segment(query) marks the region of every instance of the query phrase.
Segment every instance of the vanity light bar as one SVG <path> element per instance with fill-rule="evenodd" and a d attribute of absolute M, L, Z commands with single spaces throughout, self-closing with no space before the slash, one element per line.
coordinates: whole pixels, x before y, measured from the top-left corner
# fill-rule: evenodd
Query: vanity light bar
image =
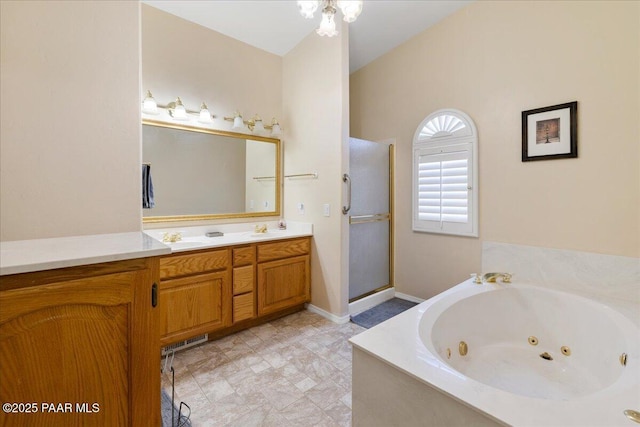
<path fill-rule="evenodd" d="M 150 114 L 154 115 L 159 114 L 158 108 L 166 109 L 172 118 L 176 120 L 189 120 L 189 114 L 198 115 L 199 117 L 198 121 L 202 123 L 211 123 L 216 116 L 210 113 L 206 104 L 203 100 L 199 111 L 191 110 L 186 108 L 178 96 L 176 100 L 165 105 L 158 104 L 153 97 L 152 93 L 148 90 L 142 106 L 142 112 L 146 114 Z"/>
<path fill-rule="evenodd" d="M 260 133 L 264 132 L 265 129 L 270 130 L 272 136 L 276 136 L 281 135 L 282 129 L 278 121 L 275 117 L 272 120 L 271 124 L 264 124 L 260 116 L 257 114 L 252 118 L 248 120 L 244 120 L 240 112 L 236 111 L 232 117 L 224 117 L 224 120 L 233 122 L 232 129 L 243 129 L 245 125 L 253 132 Z"/>
<path fill-rule="evenodd" d="M 189 115 L 199 115 L 198 122 L 206 124 L 212 123 L 212 119 L 217 116 L 211 114 L 205 102 L 203 101 L 198 111 L 187 109 L 179 96 L 176 100 L 165 105 L 158 104 L 152 94 L 148 89 L 142 104 L 142 112 L 151 115 L 156 115 L 160 113 L 159 108 L 167 110 L 169 115 L 175 120 L 186 121 L 190 120 Z M 249 120 L 245 121 L 240 113 L 236 111 L 233 117 L 224 117 L 224 120 L 233 122 L 233 129 L 243 129 L 246 125 L 250 131 L 259 134 L 269 130 L 271 136 L 278 136 L 282 134 L 282 129 L 278 121 L 274 116 L 270 124 L 264 124 L 260 116 L 256 115 Z"/>

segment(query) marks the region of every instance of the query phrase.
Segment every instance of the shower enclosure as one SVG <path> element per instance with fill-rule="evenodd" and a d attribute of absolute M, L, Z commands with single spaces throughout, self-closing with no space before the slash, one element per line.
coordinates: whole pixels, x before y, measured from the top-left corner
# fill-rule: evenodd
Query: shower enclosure
<path fill-rule="evenodd" d="M 393 286 L 392 279 L 392 202 L 392 166 L 393 144 L 374 142 L 354 138 L 350 138 L 349 146 L 350 164 L 350 173 L 344 175 L 343 179 L 347 185 L 348 205 L 343 208 L 343 213 L 349 217 L 349 302 L 354 301 Z"/>

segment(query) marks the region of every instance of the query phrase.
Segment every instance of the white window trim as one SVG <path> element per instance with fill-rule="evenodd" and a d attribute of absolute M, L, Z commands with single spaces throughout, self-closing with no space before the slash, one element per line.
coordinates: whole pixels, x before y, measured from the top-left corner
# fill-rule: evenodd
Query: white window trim
<path fill-rule="evenodd" d="M 472 237 L 478 237 L 479 233 L 478 226 L 478 139 L 475 125 L 469 116 L 459 110 L 451 109 L 443 109 L 434 112 L 422 121 L 415 132 L 413 141 L 412 208 L 412 225 L 413 231 Z M 421 156 L 447 154 L 447 153 L 465 152 L 469 159 L 468 168 L 469 186 L 467 200 L 468 212 L 468 219 L 466 223 L 426 221 L 419 219 L 419 162 Z M 424 132 L 425 126 L 437 118 L 451 118 L 452 116 L 465 126 L 448 126 L 454 132 L 447 132 L 447 121 L 442 121 L 435 131 Z"/>

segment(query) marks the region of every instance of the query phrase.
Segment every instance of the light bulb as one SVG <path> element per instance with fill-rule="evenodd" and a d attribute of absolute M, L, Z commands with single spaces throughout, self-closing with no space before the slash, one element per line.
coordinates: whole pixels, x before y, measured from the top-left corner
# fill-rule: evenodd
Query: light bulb
<path fill-rule="evenodd" d="M 320 36 L 325 36 L 332 37 L 337 35 L 338 31 L 336 30 L 336 26 L 334 18 L 334 13 L 327 12 L 323 12 L 322 16 L 322 20 L 320 26 L 316 31 Z"/>
<path fill-rule="evenodd" d="M 143 102 L 143 105 L 142 110 L 144 113 L 151 114 L 158 114 L 158 111 L 157 104 L 150 91 L 148 90 L 145 98 Z"/>
<path fill-rule="evenodd" d="M 363 0 L 338 0 L 337 5 L 341 9 L 344 16 L 343 20 L 350 23 L 355 21 L 362 11 L 363 7 Z"/>
<path fill-rule="evenodd" d="M 235 129 L 242 129 L 244 126 L 244 124 L 242 116 L 240 114 L 236 114 L 235 118 L 234 116 L 233 124 L 232 128 Z"/>
<path fill-rule="evenodd" d="M 309 19 L 313 18 L 313 14 L 317 9 L 319 5 L 319 1 L 315 0 L 297 0 L 298 7 L 301 14 L 304 18 Z"/>
<path fill-rule="evenodd" d="M 202 123 L 210 123 L 212 122 L 212 118 L 210 113 L 205 102 L 202 102 L 200 113 L 199 121 Z"/>
<path fill-rule="evenodd" d="M 265 129 L 261 118 L 257 115 L 253 118 L 254 124 L 253 132 L 256 133 L 263 133 Z"/>
<path fill-rule="evenodd" d="M 272 124 L 271 135 L 273 136 L 277 136 L 281 135 L 282 131 L 280 125 L 276 119 L 274 117 L 272 120 Z"/>
<path fill-rule="evenodd" d="M 177 120 L 187 120 L 188 118 L 186 110 L 180 98 L 178 97 L 175 102 L 175 106 L 173 110 L 172 117 Z"/>

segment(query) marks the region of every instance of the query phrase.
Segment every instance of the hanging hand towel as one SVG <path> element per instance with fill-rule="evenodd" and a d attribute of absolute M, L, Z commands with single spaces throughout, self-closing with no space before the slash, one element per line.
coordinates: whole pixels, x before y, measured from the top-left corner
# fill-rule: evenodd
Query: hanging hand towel
<path fill-rule="evenodd" d="M 153 185 L 151 177 L 150 164 L 142 164 L 142 205 L 143 209 L 147 209 L 155 207 L 154 196 Z"/>

